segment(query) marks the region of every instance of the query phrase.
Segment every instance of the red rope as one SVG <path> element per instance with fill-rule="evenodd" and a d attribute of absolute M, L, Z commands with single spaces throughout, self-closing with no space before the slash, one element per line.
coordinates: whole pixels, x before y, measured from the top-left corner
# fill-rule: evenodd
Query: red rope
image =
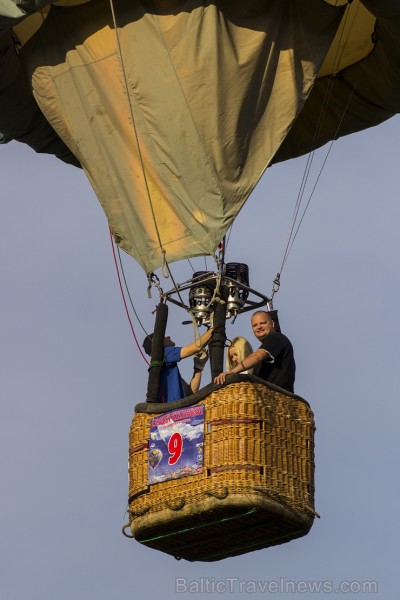
<path fill-rule="evenodd" d="M 132 322 L 130 316 L 123 288 L 116 256 L 113 237 L 110 229 L 110 237 L 113 254 L 115 266 L 116 268 L 118 279 L 123 301 L 128 319 L 135 341 L 140 353 L 148 366 L 149 362 L 144 354 L 136 336 Z"/>

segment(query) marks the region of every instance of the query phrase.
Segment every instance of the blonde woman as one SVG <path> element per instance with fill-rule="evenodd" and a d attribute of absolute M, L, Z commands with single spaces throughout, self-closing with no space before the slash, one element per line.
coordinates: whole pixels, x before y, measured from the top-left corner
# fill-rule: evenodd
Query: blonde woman
<path fill-rule="evenodd" d="M 227 371 L 231 371 L 235 367 L 241 363 L 246 357 L 253 353 L 253 350 L 251 345 L 247 339 L 241 336 L 237 336 L 229 344 L 227 353 L 226 358 L 226 367 Z M 243 374 L 253 374 L 253 368 L 240 372 Z"/>

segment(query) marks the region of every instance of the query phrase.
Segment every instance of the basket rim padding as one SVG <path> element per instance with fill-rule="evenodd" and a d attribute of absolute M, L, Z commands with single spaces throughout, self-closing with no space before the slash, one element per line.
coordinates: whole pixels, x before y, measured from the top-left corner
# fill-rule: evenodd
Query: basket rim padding
<path fill-rule="evenodd" d="M 304 398 L 296 394 L 290 392 L 274 384 L 253 375 L 236 374 L 232 374 L 227 376 L 226 380 L 224 384 L 217 384 L 211 383 L 203 387 L 199 391 L 184 398 L 173 402 L 165 403 L 143 402 L 135 405 L 135 413 L 160 414 L 173 410 L 193 405 L 202 400 L 213 392 L 221 389 L 233 383 L 247 382 L 261 384 L 270 389 L 281 393 L 293 399 L 299 400 L 304 403 L 310 408 L 310 404 Z"/>

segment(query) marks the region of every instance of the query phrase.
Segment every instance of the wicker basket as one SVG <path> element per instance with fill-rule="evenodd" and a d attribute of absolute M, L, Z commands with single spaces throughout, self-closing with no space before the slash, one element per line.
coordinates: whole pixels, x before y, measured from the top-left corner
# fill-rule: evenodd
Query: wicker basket
<path fill-rule="evenodd" d="M 314 416 L 306 401 L 292 394 L 286 394 L 255 378 L 240 375 L 236 381 L 222 387 L 210 386 L 207 395 L 193 404 L 187 399 L 167 405 L 143 404 L 137 406 L 130 431 L 129 472 L 129 526 L 134 538 L 147 546 L 190 561 L 213 561 L 286 542 L 307 534 L 316 514 L 314 510 Z M 197 473 L 149 484 L 149 456 L 150 426 L 154 418 L 175 408 L 204 405 L 204 452 L 203 465 Z"/>

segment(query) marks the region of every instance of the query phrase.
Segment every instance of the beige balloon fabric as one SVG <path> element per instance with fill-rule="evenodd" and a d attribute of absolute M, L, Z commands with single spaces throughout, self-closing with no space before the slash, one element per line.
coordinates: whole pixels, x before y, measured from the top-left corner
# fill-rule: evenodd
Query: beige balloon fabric
<path fill-rule="evenodd" d="M 28 74 L 26 86 L 14 82 L 32 116 L 31 122 L 42 126 L 42 143 L 26 139 L 26 125 L 18 132 L 22 111 L 11 111 L 12 102 L 1 95 L 0 108 L 13 113 L 9 121 L 2 110 L 0 130 L 7 136 L 26 141 L 41 151 L 52 152 L 68 162 L 82 165 L 105 212 L 117 243 L 140 263 L 147 274 L 164 264 L 188 257 L 212 254 L 269 164 L 310 150 L 310 140 L 325 89 L 317 85 L 317 75 L 336 69 L 340 73 L 342 58 L 347 70 L 361 59 L 352 51 L 335 50 L 328 63 L 323 63 L 337 33 L 339 37 L 347 7 L 323 0 L 293 1 L 284 0 L 127 2 L 98 0 L 56 3 L 35 14 L 31 32 L 19 4 L 10 0 L 2 0 L 0 7 L 0 44 L 8 48 L 11 23 L 23 43 L 17 58 Z M 364 32 L 364 43 L 352 42 L 367 58 L 375 52 L 370 36 L 376 17 L 364 9 L 363 18 L 353 14 L 354 29 Z M 314 88 L 317 92 L 311 119 L 307 114 L 307 98 L 313 99 Z M 0 82 L 7 68 L 0 63 Z M 387 108 L 381 107 L 380 121 Z M 318 81 L 328 80 L 328 73 Z M 22 4 L 26 12 L 29 1 Z"/>

